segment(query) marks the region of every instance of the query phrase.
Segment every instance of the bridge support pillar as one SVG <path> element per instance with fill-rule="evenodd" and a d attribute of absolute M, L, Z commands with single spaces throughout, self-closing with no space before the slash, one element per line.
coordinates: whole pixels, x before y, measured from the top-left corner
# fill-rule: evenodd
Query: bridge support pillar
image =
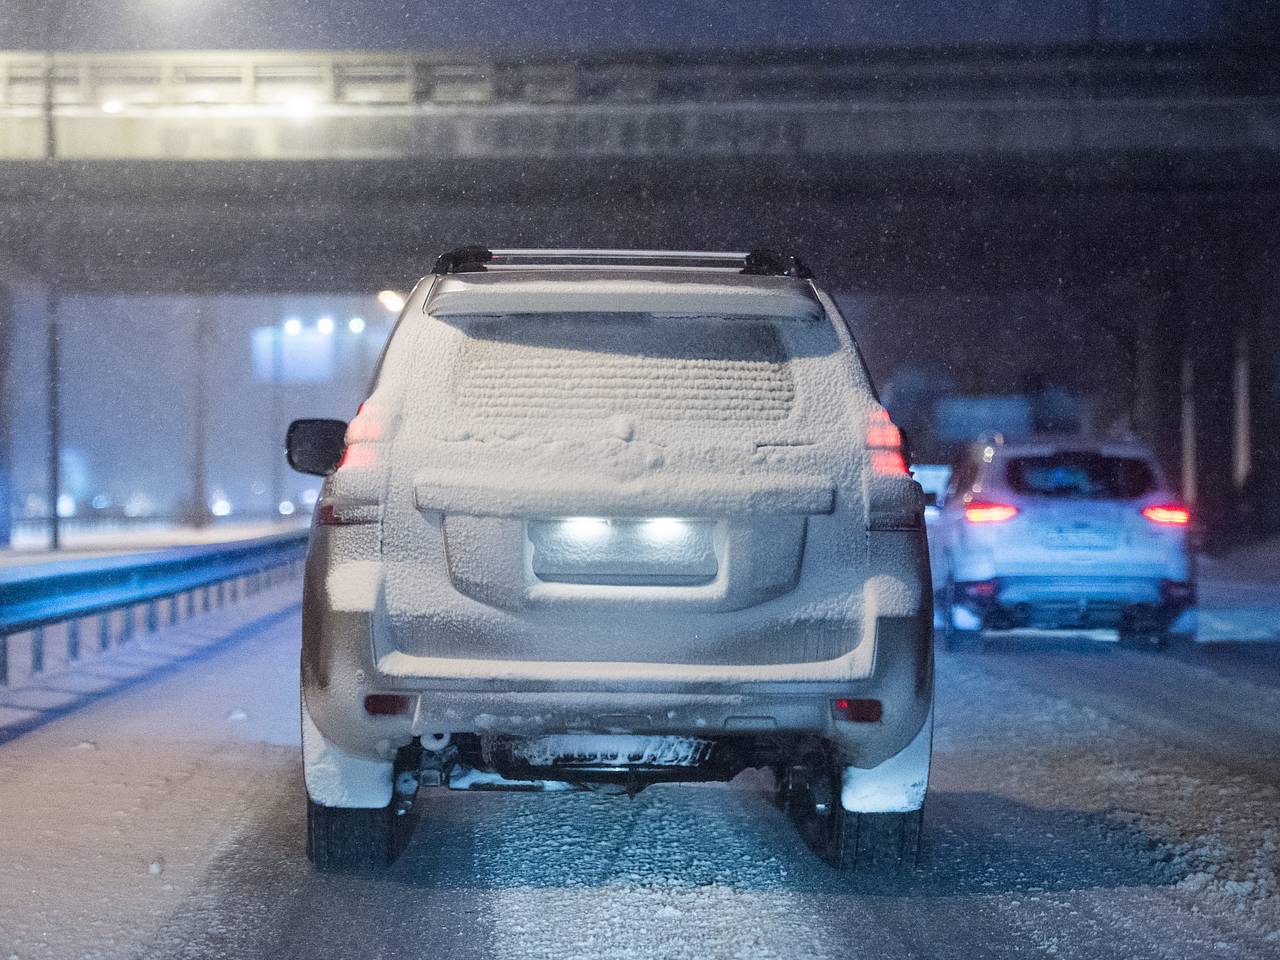
<path fill-rule="evenodd" d="M 1280 491 L 1280 455 L 1260 440 L 1274 435 L 1278 426 L 1274 390 L 1264 385 L 1280 376 L 1273 357 L 1280 338 L 1274 319 L 1265 315 L 1276 282 L 1256 274 L 1243 252 L 1226 243 L 1207 256 L 1190 259 L 1180 278 L 1171 327 L 1179 333 L 1179 403 L 1183 492 L 1207 530 L 1211 547 L 1227 548 L 1255 539 L 1280 525 L 1275 497 Z M 1269 361 L 1273 367 L 1269 372 L 1259 369 Z"/>
<path fill-rule="evenodd" d="M 12 431 L 14 403 L 10 388 L 10 374 L 13 342 L 16 320 L 16 303 L 12 290 L 0 280 L 0 548 L 7 547 L 11 543 L 12 520 Z"/>

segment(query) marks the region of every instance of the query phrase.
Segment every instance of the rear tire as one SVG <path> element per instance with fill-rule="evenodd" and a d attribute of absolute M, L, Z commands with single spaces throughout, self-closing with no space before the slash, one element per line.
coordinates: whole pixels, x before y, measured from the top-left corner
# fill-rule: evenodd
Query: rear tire
<path fill-rule="evenodd" d="M 1118 629 L 1118 644 L 1121 648 L 1151 652 L 1162 652 L 1170 646 L 1171 634 L 1168 629 L 1151 623 L 1149 619 L 1144 621 L 1128 615 L 1122 619 Z"/>
<path fill-rule="evenodd" d="M 391 806 L 373 809 L 328 807 L 318 804 L 307 798 L 307 854 L 311 862 L 321 871 L 379 868 L 387 866 L 395 855 L 396 819 Z"/>
<path fill-rule="evenodd" d="M 840 803 L 842 768 L 838 765 L 831 765 L 813 772 L 800 784 L 793 773 L 786 809 L 806 843 L 833 868 L 844 873 L 866 873 L 871 872 L 904 873 L 918 866 L 922 833 L 923 810 L 904 813 L 858 813 L 846 811 Z"/>
<path fill-rule="evenodd" d="M 846 872 L 863 872 L 874 870 L 905 872 L 918 866 L 922 834 L 923 810 L 904 813 L 853 813 L 841 810 L 839 829 L 841 833 L 838 846 L 829 860 L 836 869 Z"/>
<path fill-rule="evenodd" d="M 943 619 L 943 647 L 950 652 L 969 650 L 983 651 L 985 645 L 982 630 L 959 630 L 954 625 L 954 614 L 956 587 L 953 579 L 949 579 L 943 589 L 942 611 Z"/>

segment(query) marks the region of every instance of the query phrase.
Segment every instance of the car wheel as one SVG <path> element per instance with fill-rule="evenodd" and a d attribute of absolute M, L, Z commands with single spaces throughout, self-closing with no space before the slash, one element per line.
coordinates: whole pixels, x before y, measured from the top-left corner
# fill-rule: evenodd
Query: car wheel
<path fill-rule="evenodd" d="M 849 872 L 863 872 L 875 870 L 908 871 L 918 866 L 922 834 L 923 810 L 901 813 L 853 813 L 840 809 L 838 848 L 829 860 L 837 869 Z"/>
<path fill-rule="evenodd" d="M 1122 621 L 1118 629 L 1118 645 L 1126 649 L 1148 651 L 1163 651 L 1170 645 L 1170 631 L 1152 625 L 1149 620 L 1147 622 L 1127 616 Z"/>
<path fill-rule="evenodd" d="M 389 864 L 394 856 L 397 821 L 391 806 L 376 809 L 330 807 L 319 804 L 307 798 L 307 855 L 318 870 L 329 871 L 383 867 Z"/>
<path fill-rule="evenodd" d="M 981 631 L 957 629 L 954 624 L 954 615 L 956 588 L 954 579 L 949 578 L 944 586 L 942 607 L 943 619 L 943 644 L 945 649 L 952 652 L 970 649 L 982 650 L 984 646 L 983 635 Z"/>
<path fill-rule="evenodd" d="M 788 811 L 807 844 L 830 865 L 841 872 L 902 871 L 913 869 L 918 864 L 922 827 L 922 810 L 903 813 L 856 813 L 845 810 L 839 800 L 842 769 L 838 764 L 810 770 L 802 781 L 793 776 L 789 798 Z"/>

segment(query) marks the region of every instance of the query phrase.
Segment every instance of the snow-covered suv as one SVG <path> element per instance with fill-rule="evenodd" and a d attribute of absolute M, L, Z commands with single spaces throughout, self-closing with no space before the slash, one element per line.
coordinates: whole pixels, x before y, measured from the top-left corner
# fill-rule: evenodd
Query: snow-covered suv
<path fill-rule="evenodd" d="M 393 856 L 421 788 L 637 791 L 659 781 L 728 780 L 746 768 L 771 768 L 783 802 L 815 849 L 838 867 L 910 862 L 916 857 L 932 740 L 931 591 L 919 486 L 905 472 L 898 431 L 877 399 L 856 345 L 835 306 L 798 261 L 776 255 L 603 251 L 494 251 L 466 248 L 444 255 L 409 297 L 381 361 L 373 391 L 352 422 L 301 420 L 290 426 L 289 457 L 295 468 L 328 475 L 314 513 L 305 584 L 302 666 L 302 721 L 310 858 L 321 869 L 384 862 Z"/>

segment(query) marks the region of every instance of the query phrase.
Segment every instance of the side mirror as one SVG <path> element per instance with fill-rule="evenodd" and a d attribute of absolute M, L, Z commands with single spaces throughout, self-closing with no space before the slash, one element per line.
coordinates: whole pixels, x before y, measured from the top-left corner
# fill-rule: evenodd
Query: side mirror
<path fill-rule="evenodd" d="M 300 419 L 292 422 L 287 430 L 286 449 L 288 463 L 296 471 L 325 477 L 337 469 L 345 450 L 346 422 L 332 419 Z"/>

